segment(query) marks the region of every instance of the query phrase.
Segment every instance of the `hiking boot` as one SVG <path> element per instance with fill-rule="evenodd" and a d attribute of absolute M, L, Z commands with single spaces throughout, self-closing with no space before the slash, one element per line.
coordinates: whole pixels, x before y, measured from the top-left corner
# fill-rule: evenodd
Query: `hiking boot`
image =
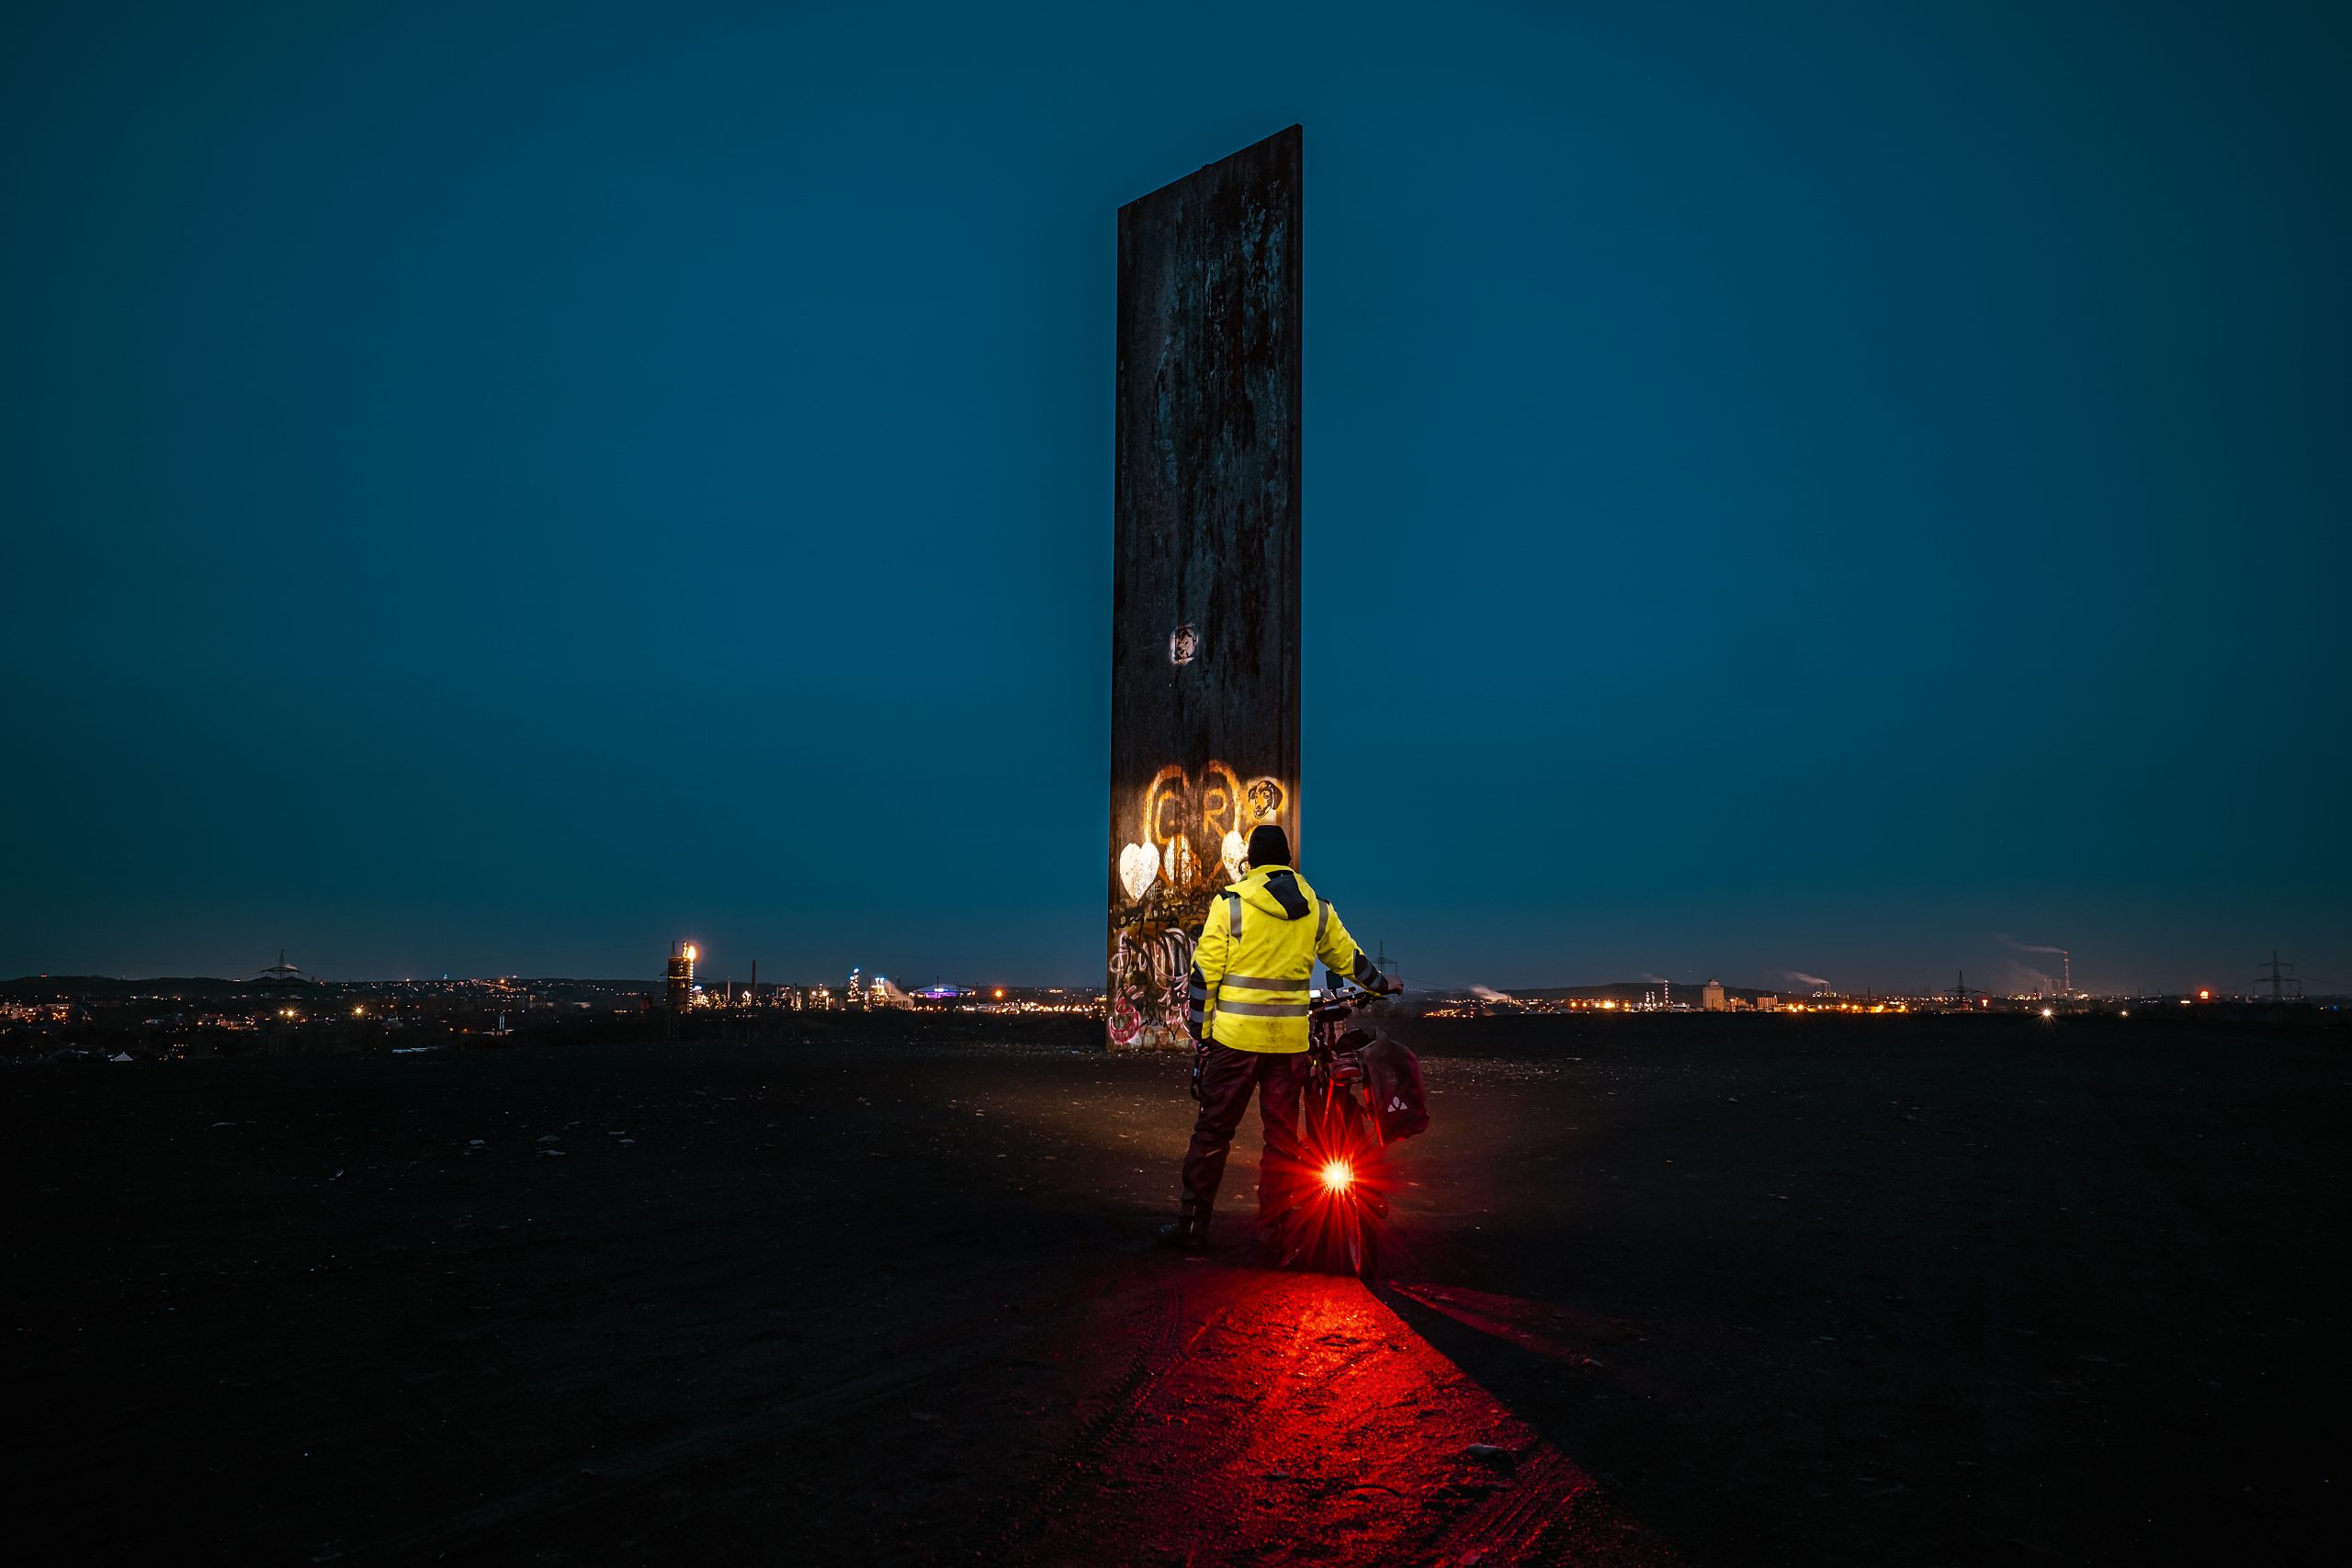
<path fill-rule="evenodd" d="M 1188 1252 L 1200 1252 L 1207 1247 L 1207 1221 L 1205 1216 L 1185 1213 L 1159 1228 L 1158 1240 L 1159 1245 Z"/>

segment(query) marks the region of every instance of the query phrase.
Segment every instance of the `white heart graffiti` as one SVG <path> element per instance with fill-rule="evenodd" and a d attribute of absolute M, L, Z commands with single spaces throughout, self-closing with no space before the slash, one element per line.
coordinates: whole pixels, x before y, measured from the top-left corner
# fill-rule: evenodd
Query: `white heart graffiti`
<path fill-rule="evenodd" d="M 1160 857 L 1150 848 L 1143 844 L 1128 843 L 1121 851 L 1118 868 L 1121 883 L 1131 900 L 1140 900 L 1158 877 Z"/>

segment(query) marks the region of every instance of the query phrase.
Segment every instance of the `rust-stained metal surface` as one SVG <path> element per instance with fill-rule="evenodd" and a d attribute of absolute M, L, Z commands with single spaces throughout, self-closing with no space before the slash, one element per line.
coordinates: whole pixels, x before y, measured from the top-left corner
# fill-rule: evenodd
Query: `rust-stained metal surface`
<path fill-rule="evenodd" d="M 1119 227 L 1109 907 L 1109 1037 L 1114 1048 L 1183 1045 L 1190 953 L 1211 897 L 1237 874 L 1241 846 L 1257 822 L 1279 821 L 1298 844 L 1302 130 L 1296 125 L 1122 208 Z"/>

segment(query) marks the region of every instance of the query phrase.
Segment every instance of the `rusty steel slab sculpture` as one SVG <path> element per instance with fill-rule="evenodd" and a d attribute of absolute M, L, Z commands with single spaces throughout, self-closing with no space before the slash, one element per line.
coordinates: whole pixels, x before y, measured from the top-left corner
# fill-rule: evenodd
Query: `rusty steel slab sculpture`
<path fill-rule="evenodd" d="M 1238 876 L 1250 828 L 1276 821 L 1297 845 L 1300 673 L 1301 129 L 1295 126 L 1123 207 L 1119 213 L 1109 890 L 1108 1038 L 1114 1050 L 1186 1045 L 1186 978 L 1200 927 L 1215 892 Z"/>

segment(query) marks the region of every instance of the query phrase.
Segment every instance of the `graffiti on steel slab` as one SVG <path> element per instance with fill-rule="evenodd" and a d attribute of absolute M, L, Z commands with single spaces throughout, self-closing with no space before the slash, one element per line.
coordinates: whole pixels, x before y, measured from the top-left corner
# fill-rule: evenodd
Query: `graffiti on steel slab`
<path fill-rule="evenodd" d="M 1109 1032 L 1114 1046 L 1173 1046 L 1186 1040 L 1187 986 L 1193 951 L 1211 897 L 1241 876 L 1249 830 L 1261 823 L 1279 820 L 1291 797 L 1286 784 L 1268 776 L 1242 779 L 1236 769 L 1213 760 L 1195 776 L 1176 763 L 1161 768 L 1141 793 L 1135 813 L 1136 838 L 1121 845 L 1113 872 L 1124 897 L 1113 913 Z"/>

